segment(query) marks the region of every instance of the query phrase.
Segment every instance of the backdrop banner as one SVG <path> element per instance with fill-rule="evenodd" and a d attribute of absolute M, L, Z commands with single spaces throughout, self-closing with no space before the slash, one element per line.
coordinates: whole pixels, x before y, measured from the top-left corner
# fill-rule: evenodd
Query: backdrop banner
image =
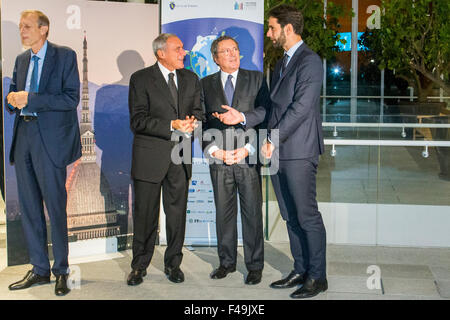
<path fill-rule="evenodd" d="M 67 168 L 67 200 L 69 252 L 71 258 L 113 252 L 131 247 L 132 223 L 132 200 L 130 172 L 131 163 L 132 133 L 130 129 L 128 105 L 128 88 L 130 75 L 137 70 L 152 65 L 155 61 L 151 45 L 153 39 L 159 34 L 159 6 L 154 4 L 121 3 L 72 0 L 1 0 L 1 32 L 3 67 L 3 99 L 8 93 L 16 56 L 25 50 L 21 44 L 18 25 L 21 11 L 28 9 L 36 9 L 45 13 L 50 19 L 49 41 L 59 45 L 67 46 L 76 51 L 81 84 L 78 111 L 83 151 L 83 157 Z M 11 142 L 14 117 L 3 107 L 5 176 L 6 182 L 7 240 L 8 265 L 29 263 L 28 255 L 21 223 L 21 213 L 19 207 L 15 171 L 8 161 Z M 53 255 L 50 247 L 48 255 Z"/>
<path fill-rule="evenodd" d="M 221 35 L 227 35 L 236 39 L 239 44 L 241 59 L 241 68 L 263 72 L 264 19 L 264 0 L 245 1 L 225 0 L 221 1 L 199 0 L 161 0 L 161 32 L 175 34 L 181 39 L 187 52 L 185 59 L 185 67 L 195 73 L 202 78 L 219 70 L 212 57 L 210 50 L 212 42 Z M 189 191 L 185 244 L 200 245 L 217 245 L 216 232 L 214 196 L 209 171 L 209 167 L 203 156 L 198 140 L 194 142 L 193 157 L 193 173 Z M 162 218 L 161 221 L 160 243 L 166 242 Z M 239 242 L 243 241 L 239 214 L 238 221 L 238 232 Z"/>

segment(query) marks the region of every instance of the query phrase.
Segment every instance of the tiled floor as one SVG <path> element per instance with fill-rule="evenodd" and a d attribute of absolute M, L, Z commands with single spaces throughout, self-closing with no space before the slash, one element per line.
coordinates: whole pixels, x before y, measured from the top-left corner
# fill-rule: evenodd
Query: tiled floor
<path fill-rule="evenodd" d="M 216 247 L 195 247 L 193 251 L 185 248 L 182 267 L 187 280 L 181 284 L 174 284 L 168 281 L 163 272 L 163 258 L 165 247 L 158 246 L 143 284 L 136 287 L 126 286 L 126 278 L 130 270 L 131 252 L 127 251 L 98 257 L 90 260 L 71 259 L 72 279 L 80 278 L 80 286 L 65 297 L 57 298 L 53 293 L 54 278 L 51 285 L 40 286 L 16 292 L 8 291 L 8 285 L 22 278 L 30 266 L 26 265 L 6 267 L 6 226 L 0 218 L 0 299 L 106 299 L 215 300 L 238 299 L 261 300 L 289 300 L 289 294 L 295 289 L 273 290 L 268 287 L 270 283 L 289 273 L 292 263 L 288 242 L 279 241 L 265 242 L 265 265 L 262 282 L 254 286 L 246 286 L 243 281 L 247 273 L 243 261 L 242 247 L 239 248 L 238 271 L 221 280 L 211 280 L 208 275 L 218 264 Z M 327 250 L 327 266 L 329 290 L 312 299 L 332 300 L 362 299 L 366 300 L 431 299 L 450 299 L 450 248 L 401 248 L 374 246 L 350 246 L 329 244 Z M 420 156 L 420 148 L 397 148 L 394 153 L 386 149 L 380 154 L 381 166 L 378 166 L 378 150 L 359 153 L 352 152 L 352 147 L 339 147 L 337 157 L 331 159 L 328 148 L 320 163 L 318 177 L 318 200 L 357 203 L 427 204 L 449 206 L 450 182 L 438 179 L 439 168 L 434 150 L 426 160 Z M 370 288 L 372 270 L 380 270 L 381 288 Z M 271 234 L 271 239 L 282 239 L 276 234 Z M 272 191 L 269 198 L 275 199 Z M 4 204 L 0 204 L 0 215 Z"/>
<path fill-rule="evenodd" d="M 265 265 L 262 282 L 254 286 L 244 285 L 244 279 L 247 273 L 243 260 L 242 246 L 238 250 L 238 262 L 237 271 L 220 280 L 210 280 L 209 273 L 219 264 L 215 247 L 203 247 L 185 248 L 182 266 L 186 279 L 183 284 L 174 284 L 168 281 L 163 272 L 163 258 L 165 247 L 157 246 L 153 259 L 143 283 L 136 287 L 126 286 L 126 278 L 130 270 L 131 252 L 128 251 L 102 256 L 106 260 L 88 262 L 84 259 L 71 260 L 73 284 L 80 278 L 80 286 L 65 297 L 59 298 L 53 294 L 54 279 L 51 285 L 45 285 L 14 292 L 8 290 L 8 285 L 22 278 L 30 267 L 27 265 L 8 267 L 0 272 L 0 299 L 135 299 L 168 300 L 289 300 L 289 294 L 296 289 L 274 290 L 269 288 L 270 283 L 289 273 L 292 265 L 288 243 L 265 242 Z M 406 299 L 450 299 L 450 249 L 404 248 L 349 246 L 328 245 L 327 266 L 329 290 L 312 299 L 325 300 L 334 300 L 361 299 L 365 300 Z M 382 288 L 369 288 L 372 272 L 370 268 L 379 268 Z"/>

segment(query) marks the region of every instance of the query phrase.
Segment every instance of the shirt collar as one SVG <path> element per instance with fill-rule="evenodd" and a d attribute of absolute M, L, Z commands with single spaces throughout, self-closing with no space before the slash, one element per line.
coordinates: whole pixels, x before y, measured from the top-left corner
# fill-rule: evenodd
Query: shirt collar
<path fill-rule="evenodd" d="M 168 81 L 168 77 L 170 73 L 174 73 L 174 81 L 177 77 L 176 69 L 172 71 L 171 71 L 165 67 L 158 61 L 159 62 L 157 62 L 161 72 L 162 72 L 163 75 L 165 80 Z"/>
<path fill-rule="evenodd" d="M 297 49 L 303 44 L 303 40 L 301 40 L 295 44 L 286 52 L 285 52 L 289 57 L 290 58 L 294 55 Z"/>
<path fill-rule="evenodd" d="M 221 70 L 221 80 L 223 84 L 225 84 L 228 78 L 228 74 L 229 75 L 231 74 L 229 73 L 227 73 Z M 238 73 L 239 71 L 239 67 L 237 70 L 231 73 L 232 77 L 233 75 L 233 77 L 234 82 L 237 78 Z"/>
<path fill-rule="evenodd" d="M 31 58 L 33 58 L 33 56 L 37 56 L 40 60 L 38 61 L 43 61 L 43 60 L 45 57 L 48 45 L 48 41 L 46 40 L 40 50 L 39 50 L 35 55 L 31 49 L 30 48 L 31 54 Z"/>

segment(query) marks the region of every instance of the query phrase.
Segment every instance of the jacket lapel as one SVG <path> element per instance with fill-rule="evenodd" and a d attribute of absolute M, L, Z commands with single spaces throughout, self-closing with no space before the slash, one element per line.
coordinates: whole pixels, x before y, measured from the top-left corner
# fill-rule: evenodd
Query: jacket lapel
<path fill-rule="evenodd" d="M 183 76 L 181 72 L 178 70 L 176 70 L 177 78 L 177 83 L 178 103 L 178 109 L 180 114 L 177 113 L 178 117 L 182 120 L 185 113 L 182 106 L 183 106 L 183 99 L 186 95 L 187 85 L 186 80 Z"/>
<path fill-rule="evenodd" d="M 274 71 L 272 75 L 271 84 L 271 88 L 275 88 L 275 86 L 277 83 L 280 77 L 280 72 L 282 60 L 280 60 L 276 63 Z"/>
<path fill-rule="evenodd" d="M 213 84 L 215 88 L 214 88 L 218 95 L 218 97 L 222 105 L 228 105 L 228 102 L 226 97 L 225 94 L 221 79 L 221 72 L 220 70 L 216 73 L 215 73 L 212 80 L 213 80 Z M 225 112 L 225 109 L 221 109 L 224 110 Z"/>
<path fill-rule="evenodd" d="M 156 63 L 151 67 L 152 75 L 153 79 L 156 86 L 160 91 L 162 93 L 163 99 L 166 99 L 174 110 L 177 115 L 179 113 L 178 112 L 174 102 L 167 83 L 162 73 L 159 68 L 158 64 Z M 178 72 L 177 74 L 177 79 L 178 77 Z"/>
<path fill-rule="evenodd" d="M 20 56 L 20 59 L 17 64 L 16 85 L 17 91 L 21 91 L 25 90 L 26 80 L 27 77 L 30 60 L 31 53 L 29 49 L 24 55 Z"/>
<path fill-rule="evenodd" d="M 39 91 L 40 93 L 44 92 L 49 79 L 55 65 L 56 64 L 54 54 L 55 56 L 55 50 L 54 45 L 49 42 L 48 43 L 47 50 L 42 69 L 41 77 L 39 81 Z"/>
<path fill-rule="evenodd" d="M 233 107 L 237 108 L 238 110 L 239 104 L 238 97 L 244 96 L 242 97 L 244 97 L 248 94 L 245 92 L 243 92 L 245 86 L 244 85 L 248 80 L 248 74 L 244 71 L 246 70 L 239 69 L 238 75 L 236 81 L 235 89 L 233 97 L 233 104 L 232 102 Z"/>
<path fill-rule="evenodd" d="M 282 60 L 278 62 L 274 72 L 275 72 L 274 77 L 278 77 L 275 80 L 274 85 L 271 91 L 271 95 L 273 95 L 278 89 L 283 79 L 294 70 L 300 56 L 302 52 L 306 47 L 306 43 L 303 43 L 295 52 L 288 64 L 287 67 L 282 75 L 280 77 L 280 73 Z"/>

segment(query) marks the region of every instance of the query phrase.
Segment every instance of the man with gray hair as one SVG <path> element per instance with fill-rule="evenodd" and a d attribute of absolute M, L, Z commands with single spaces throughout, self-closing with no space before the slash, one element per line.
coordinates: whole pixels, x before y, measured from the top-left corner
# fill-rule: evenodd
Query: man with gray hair
<path fill-rule="evenodd" d="M 192 166 L 190 160 L 179 164 L 171 160 L 172 150 L 177 143 L 171 139 L 176 130 L 185 141 L 184 146 L 191 146 L 191 136 L 197 120 L 202 120 L 203 115 L 200 100 L 201 87 L 198 77 L 192 72 L 184 69 L 184 58 L 186 54 L 181 41 L 176 35 L 164 33 L 158 36 L 153 42 L 153 50 L 158 61 L 152 66 L 135 72 L 130 79 L 129 98 L 130 125 L 134 135 L 131 174 L 134 186 L 134 205 L 133 218 L 134 232 L 132 249 L 133 257 L 131 264 L 132 270 L 127 279 L 127 285 L 139 285 L 145 276 L 153 254 L 157 235 L 160 206 L 161 189 L 166 222 L 167 247 L 164 257 L 164 271 L 170 281 L 177 283 L 184 282 L 184 275 L 180 268 L 185 231 L 187 201 L 189 180 L 191 176 Z M 182 150 L 184 157 L 191 150 Z"/>

